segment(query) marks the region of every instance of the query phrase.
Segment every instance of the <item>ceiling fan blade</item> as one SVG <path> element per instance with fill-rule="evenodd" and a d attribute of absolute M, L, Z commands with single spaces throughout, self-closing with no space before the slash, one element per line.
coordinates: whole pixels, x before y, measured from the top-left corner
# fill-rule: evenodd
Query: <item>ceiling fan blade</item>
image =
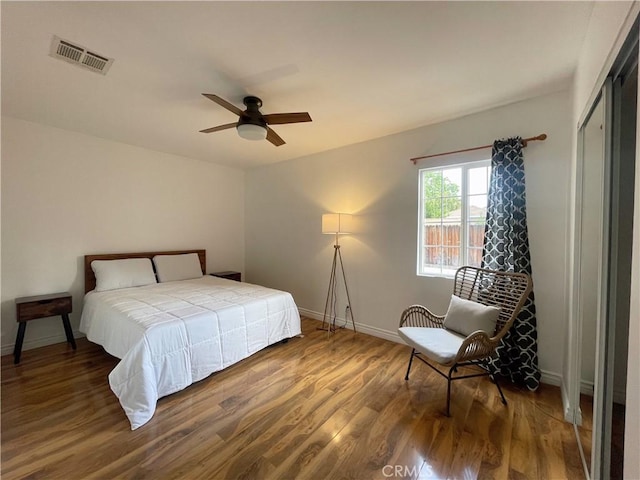
<path fill-rule="evenodd" d="M 280 146 L 286 143 L 282 138 L 275 133 L 271 128 L 267 127 L 267 133 L 266 140 L 270 141 L 275 147 Z"/>
<path fill-rule="evenodd" d="M 287 124 L 292 123 L 311 122 L 312 120 L 308 112 L 301 112 L 299 113 L 280 113 L 263 115 L 263 119 L 265 120 L 267 124 L 275 125 L 276 124 Z"/>
<path fill-rule="evenodd" d="M 213 94 L 209 94 L 203 93 L 202 95 L 223 107 L 239 116 L 242 116 L 244 112 L 234 105 L 218 96 Z"/>
<path fill-rule="evenodd" d="M 236 127 L 237 123 L 230 123 L 228 124 L 221 125 L 214 127 L 208 128 L 200 131 L 200 133 L 210 133 Z"/>

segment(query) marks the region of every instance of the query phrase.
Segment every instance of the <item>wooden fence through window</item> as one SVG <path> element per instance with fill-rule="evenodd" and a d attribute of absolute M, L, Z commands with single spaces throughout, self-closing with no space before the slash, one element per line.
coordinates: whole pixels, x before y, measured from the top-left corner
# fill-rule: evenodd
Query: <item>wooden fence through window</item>
<path fill-rule="evenodd" d="M 437 225 L 424 225 L 424 255 L 423 260 L 425 265 L 438 265 L 456 267 L 461 265 L 461 228 L 460 224 L 441 224 Z M 484 238 L 484 224 L 473 224 L 468 226 L 468 254 L 467 265 L 480 266 L 481 262 L 483 242 Z"/>

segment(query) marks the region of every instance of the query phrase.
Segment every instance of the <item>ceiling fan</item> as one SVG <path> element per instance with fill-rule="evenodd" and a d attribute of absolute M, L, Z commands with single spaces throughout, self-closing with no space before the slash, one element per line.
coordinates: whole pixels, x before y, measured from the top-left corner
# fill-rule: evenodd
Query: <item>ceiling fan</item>
<path fill-rule="evenodd" d="M 202 95 L 239 116 L 238 122 L 225 124 L 205 129 L 200 131 L 202 133 L 210 133 L 228 129 L 235 127 L 240 137 L 251 140 L 261 140 L 266 139 L 274 145 L 279 147 L 286 142 L 272 130 L 269 125 L 296 123 L 313 121 L 308 112 L 292 113 L 288 113 L 262 114 L 259 109 L 262 105 L 262 100 L 254 96 L 248 96 L 244 97 L 243 102 L 247 108 L 244 112 L 229 102 L 216 95 L 203 93 Z"/>

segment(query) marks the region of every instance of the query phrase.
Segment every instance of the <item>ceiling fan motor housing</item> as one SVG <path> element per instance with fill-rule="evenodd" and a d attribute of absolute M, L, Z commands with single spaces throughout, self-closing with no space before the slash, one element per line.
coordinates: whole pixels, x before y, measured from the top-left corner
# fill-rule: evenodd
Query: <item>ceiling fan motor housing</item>
<path fill-rule="evenodd" d="M 236 125 L 250 124 L 260 126 L 266 129 L 267 128 L 267 124 L 261 116 L 253 116 L 246 114 L 241 115 Z"/>
<path fill-rule="evenodd" d="M 260 108 L 262 107 L 262 101 L 260 98 L 253 96 L 246 96 L 243 100 L 244 105 L 247 106 L 248 111 L 253 109 L 251 108 L 255 108 L 256 111 Z"/>
<path fill-rule="evenodd" d="M 267 124 L 259 110 L 262 105 L 262 101 L 258 97 L 252 96 L 246 96 L 243 100 L 244 105 L 248 108 L 240 115 L 236 127 L 238 133 L 241 137 L 250 140 L 263 140 L 267 134 Z"/>
<path fill-rule="evenodd" d="M 239 117 L 238 125 L 244 124 L 248 124 L 257 125 L 267 129 L 267 124 L 263 117 L 263 116 L 259 109 L 262 105 L 262 102 L 260 98 L 253 96 L 246 96 L 243 100 L 243 102 L 247 108 L 245 112 Z"/>

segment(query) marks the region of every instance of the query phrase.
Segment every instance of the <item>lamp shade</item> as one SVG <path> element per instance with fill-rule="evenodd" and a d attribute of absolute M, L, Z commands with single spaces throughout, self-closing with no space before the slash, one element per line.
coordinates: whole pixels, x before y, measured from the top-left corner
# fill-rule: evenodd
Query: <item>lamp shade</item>
<path fill-rule="evenodd" d="M 240 137 L 250 140 L 264 140 L 267 135 L 267 129 L 260 125 L 256 125 L 248 123 L 241 123 L 237 125 L 237 131 Z"/>
<path fill-rule="evenodd" d="M 353 232 L 353 216 L 349 214 L 336 213 L 322 214 L 322 234 L 348 234 Z"/>

